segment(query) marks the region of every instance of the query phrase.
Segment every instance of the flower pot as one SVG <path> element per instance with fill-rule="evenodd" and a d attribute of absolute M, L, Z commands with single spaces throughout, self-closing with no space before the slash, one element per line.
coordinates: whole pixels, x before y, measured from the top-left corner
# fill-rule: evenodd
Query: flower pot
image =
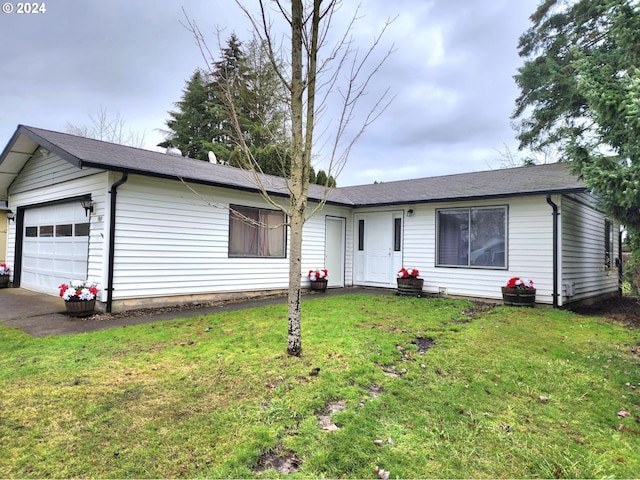
<path fill-rule="evenodd" d="M 0 275 L 0 288 L 7 288 L 9 284 L 10 276 L 8 275 Z"/>
<path fill-rule="evenodd" d="M 65 303 L 67 314 L 72 317 L 86 317 L 90 316 L 94 313 L 96 300 L 95 299 L 89 300 L 65 300 Z"/>
<path fill-rule="evenodd" d="M 317 280 L 310 280 L 311 291 L 312 290 L 316 292 L 326 292 L 327 290 L 327 285 L 328 281 L 325 277 Z"/>
<path fill-rule="evenodd" d="M 413 296 L 418 297 L 422 295 L 422 291 L 424 279 L 415 277 L 410 277 L 406 278 L 397 278 L 397 295 L 408 296 Z"/>
<path fill-rule="evenodd" d="M 317 280 L 311 280 L 310 283 L 310 289 L 314 291 L 325 292 L 327 288 L 328 280 L 326 279 L 319 279 Z"/>
<path fill-rule="evenodd" d="M 535 303 L 536 289 L 532 289 L 510 288 L 502 287 L 502 292 L 504 305 L 513 306 L 521 306 L 534 307 Z"/>

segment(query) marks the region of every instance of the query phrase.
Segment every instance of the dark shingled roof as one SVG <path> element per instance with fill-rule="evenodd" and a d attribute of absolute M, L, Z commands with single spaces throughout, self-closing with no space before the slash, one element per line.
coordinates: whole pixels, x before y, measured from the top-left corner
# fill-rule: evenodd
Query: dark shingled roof
<path fill-rule="evenodd" d="M 328 196 L 328 203 L 350 206 L 371 206 L 434 202 L 539 194 L 568 193 L 586 190 L 584 184 L 571 174 L 566 164 L 550 164 L 399 181 L 333 189 Z M 15 167 L 21 163 L 15 159 L 24 154 L 16 146 L 20 137 L 25 136 L 34 142 L 81 168 L 86 167 L 173 179 L 180 178 L 190 182 L 251 191 L 259 190 L 252 173 L 236 168 L 91 139 L 27 126 L 19 126 L 0 158 L 0 174 L 4 162 L 13 154 L 17 157 L 7 163 Z M 262 175 L 263 183 L 271 194 L 287 196 L 286 180 L 277 176 Z M 316 185 L 310 185 L 309 198 L 315 200 L 322 199 L 323 187 Z"/>
<path fill-rule="evenodd" d="M 424 178 L 342 188 L 342 193 L 358 206 L 389 205 L 411 203 L 422 203 L 515 196 L 581 192 L 586 190 L 584 183 L 571 173 L 568 165 L 564 163 L 538 165 Z"/>

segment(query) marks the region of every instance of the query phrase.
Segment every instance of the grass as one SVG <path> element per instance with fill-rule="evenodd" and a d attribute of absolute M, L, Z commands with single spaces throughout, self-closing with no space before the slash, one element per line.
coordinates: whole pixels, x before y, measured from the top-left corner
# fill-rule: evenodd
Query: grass
<path fill-rule="evenodd" d="M 583 317 L 559 310 L 498 307 L 471 315 L 468 301 L 351 295 L 304 300 L 303 309 L 303 357 L 291 358 L 286 355 L 286 305 L 57 337 L 32 338 L 17 330 L 0 326 L 0 478 L 86 477 L 115 478 L 220 477 L 283 477 L 275 469 L 264 469 L 264 455 L 295 456 L 300 469 L 289 477 L 372 478 L 375 466 L 391 472 L 391 477 L 487 478 L 512 477 L 574 478 L 635 477 L 640 471 L 640 334 L 596 317 Z M 318 419 L 336 402 L 343 402 L 344 410 L 330 414 L 339 431 L 322 431 Z M 417 339 L 433 340 L 434 346 L 423 354 L 418 351 Z M 321 369 L 318 376 L 308 374 L 315 366 Z M 619 418 L 622 409 L 631 416 Z"/>

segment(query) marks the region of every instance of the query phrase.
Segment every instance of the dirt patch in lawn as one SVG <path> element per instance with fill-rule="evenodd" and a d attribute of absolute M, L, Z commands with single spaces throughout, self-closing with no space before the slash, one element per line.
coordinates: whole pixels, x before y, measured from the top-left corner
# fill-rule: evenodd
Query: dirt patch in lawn
<path fill-rule="evenodd" d="M 275 452 L 268 452 L 261 455 L 258 461 L 256 472 L 261 472 L 272 469 L 281 474 L 289 474 L 297 472 L 301 464 L 301 460 L 294 454 L 290 452 L 283 452 L 280 446 Z"/>
<path fill-rule="evenodd" d="M 317 416 L 319 423 L 322 430 L 331 432 L 339 430 L 339 427 L 332 421 L 331 415 L 338 412 L 342 412 L 346 410 L 346 402 L 342 400 L 338 400 L 340 401 L 333 402 L 327 405 L 327 412 Z"/>
<path fill-rule="evenodd" d="M 640 328 L 640 302 L 638 298 L 625 295 L 621 297 L 613 297 L 596 303 L 592 305 L 574 307 L 570 309 L 579 314 L 593 316 L 601 316 L 624 324 L 631 328 Z"/>
<path fill-rule="evenodd" d="M 414 343 L 417 345 L 419 354 L 423 354 L 436 345 L 435 340 L 432 338 L 417 337 L 419 338 L 416 338 Z"/>

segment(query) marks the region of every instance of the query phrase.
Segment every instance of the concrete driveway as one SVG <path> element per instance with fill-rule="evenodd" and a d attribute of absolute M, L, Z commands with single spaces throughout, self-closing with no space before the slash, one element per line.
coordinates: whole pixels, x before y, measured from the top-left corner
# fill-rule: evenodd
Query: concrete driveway
<path fill-rule="evenodd" d="M 41 336 L 65 333 L 73 333 L 73 322 L 65 313 L 65 305 L 63 299 L 18 288 L 5 288 L 0 290 L 0 323 L 7 326 L 19 328 L 34 336 Z"/>
<path fill-rule="evenodd" d="M 272 297 L 232 302 L 190 309 L 160 309 L 156 311 L 147 311 L 143 314 L 133 312 L 129 315 L 118 315 L 111 317 L 100 316 L 85 318 L 73 318 L 66 315 L 64 301 L 60 298 L 17 288 L 2 288 L 0 292 L 0 324 L 20 329 L 35 337 L 81 333 L 153 322 L 228 311 L 232 311 L 286 302 L 286 297 Z M 304 299 L 316 296 L 330 296 L 354 293 L 365 293 L 375 295 L 393 294 L 393 290 L 360 287 L 328 289 L 326 293 L 305 295 Z"/>

